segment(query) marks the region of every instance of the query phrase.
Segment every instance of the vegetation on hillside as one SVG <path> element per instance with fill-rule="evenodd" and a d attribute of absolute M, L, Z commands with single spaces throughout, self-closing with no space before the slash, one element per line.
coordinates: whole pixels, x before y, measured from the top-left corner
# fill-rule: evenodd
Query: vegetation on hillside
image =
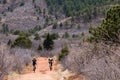
<path fill-rule="evenodd" d="M 30 39 L 24 36 L 20 36 L 13 42 L 12 47 L 19 47 L 24 48 L 28 48 L 28 49 L 32 47 L 32 43 Z"/>
<path fill-rule="evenodd" d="M 7 24 L 2 24 L 2 30 L 1 31 L 2 33 L 7 35 L 9 32 L 9 28 Z"/>
<path fill-rule="evenodd" d="M 58 60 L 60 61 L 65 57 L 68 55 L 69 51 L 68 47 L 66 46 L 62 48 L 61 51 L 61 52 L 58 56 Z"/>
<path fill-rule="evenodd" d="M 39 34 L 36 33 L 34 36 L 36 37 L 33 39 L 37 40 L 40 40 L 40 38 Z"/>
<path fill-rule="evenodd" d="M 40 51 L 42 51 L 43 48 L 42 48 L 41 44 L 39 45 L 37 50 Z"/>
<path fill-rule="evenodd" d="M 99 15 L 103 15 L 104 13 L 104 6 L 113 4 L 120 3 L 120 1 L 118 0 L 46 0 L 47 4 L 49 8 L 49 12 L 52 14 L 57 14 L 58 11 L 66 15 L 67 16 L 77 16 L 75 15 L 80 16 L 84 19 L 85 23 L 86 21 L 90 21 L 92 18 L 96 18 L 98 14 Z"/>
<path fill-rule="evenodd" d="M 93 40 L 97 42 L 99 42 L 101 40 L 105 42 L 109 42 L 107 41 L 115 43 L 120 43 L 119 38 L 120 40 L 120 6 L 115 6 L 113 7 L 107 11 L 106 17 L 103 21 L 101 25 L 98 27 L 92 28 L 91 27 L 89 31 L 92 36 L 91 35 L 91 40 Z"/>
<path fill-rule="evenodd" d="M 49 33 L 48 33 L 46 38 L 43 43 L 44 49 L 48 50 L 52 50 L 54 46 L 54 42 L 52 38 Z"/>
<path fill-rule="evenodd" d="M 77 73 L 77 74 L 85 76 L 85 80 L 119 80 L 120 78 L 119 71 L 120 73 L 119 63 L 120 65 L 120 58 L 119 54 L 120 50 L 119 46 L 120 40 L 120 5 L 116 5 L 118 6 L 113 6 L 113 7 L 107 10 L 106 16 L 102 23 L 99 27 L 96 27 L 90 28 L 90 39 L 92 43 L 86 42 L 82 42 L 79 46 L 75 46 L 79 44 L 77 44 L 71 48 L 69 55 L 63 59 L 65 61 L 61 61 L 64 67 L 65 68 L 72 71 L 73 72 Z M 116 44 L 117 42 L 117 46 L 115 45 L 110 45 L 105 43 L 109 43 Z"/>

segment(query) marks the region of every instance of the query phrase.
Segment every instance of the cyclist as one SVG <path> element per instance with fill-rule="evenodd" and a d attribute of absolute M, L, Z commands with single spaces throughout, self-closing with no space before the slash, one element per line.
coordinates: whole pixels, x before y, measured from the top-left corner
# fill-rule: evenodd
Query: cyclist
<path fill-rule="evenodd" d="M 53 58 L 51 57 L 48 59 L 50 71 L 52 70 L 53 60 Z"/>
<path fill-rule="evenodd" d="M 33 68 L 34 73 L 36 69 L 36 60 L 37 62 L 36 58 L 33 58 L 32 62 Z"/>

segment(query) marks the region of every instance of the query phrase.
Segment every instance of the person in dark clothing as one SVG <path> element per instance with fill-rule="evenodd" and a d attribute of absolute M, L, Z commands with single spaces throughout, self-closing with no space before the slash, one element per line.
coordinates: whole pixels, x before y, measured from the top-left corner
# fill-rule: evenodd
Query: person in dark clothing
<path fill-rule="evenodd" d="M 33 58 L 32 62 L 33 68 L 34 73 L 36 69 L 36 60 L 37 62 L 36 58 Z"/>
<path fill-rule="evenodd" d="M 48 59 L 50 71 L 52 70 L 53 60 L 53 58 L 50 58 Z"/>

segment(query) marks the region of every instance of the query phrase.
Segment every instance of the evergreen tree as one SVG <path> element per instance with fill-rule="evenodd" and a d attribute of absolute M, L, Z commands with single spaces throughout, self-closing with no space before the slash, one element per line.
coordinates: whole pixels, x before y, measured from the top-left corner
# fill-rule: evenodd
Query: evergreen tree
<path fill-rule="evenodd" d="M 22 2 L 21 1 L 20 6 L 24 6 L 25 4 L 26 3 Z"/>
<path fill-rule="evenodd" d="M 7 0 L 3 0 L 3 4 L 6 4 L 7 2 Z"/>
<path fill-rule="evenodd" d="M 50 35 L 53 40 L 58 39 L 59 38 L 59 34 L 58 33 L 54 33 Z"/>
<path fill-rule="evenodd" d="M 61 22 L 59 26 L 60 26 L 61 29 L 63 26 L 63 24 Z"/>
<path fill-rule="evenodd" d="M 44 10 L 43 8 L 43 15 L 45 19 L 46 12 L 45 8 Z"/>
<path fill-rule="evenodd" d="M 36 0 L 32 0 L 32 3 L 35 3 Z"/>
<path fill-rule="evenodd" d="M 68 32 L 65 32 L 63 36 L 63 38 L 69 38 L 69 36 Z"/>
<path fill-rule="evenodd" d="M 12 47 L 16 47 L 27 48 L 31 48 L 32 46 L 32 41 L 28 38 L 24 36 L 19 36 L 19 37 L 15 39 L 14 44 L 13 42 Z"/>
<path fill-rule="evenodd" d="M 9 31 L 8 25 L 6 24 L 2 24 L 2 30 L 3 34 L 6 34 L 7 35 Z"/>
<path fill-rule="evenodd" d="M 58 60 L 61 61 L 64 57 L 68 55 L 69 51 L 68 47 L 66 46 L 62 48 L 61 52 L 58 56 Z"/>
<path fill-rule="evenodd" d="M 15 35 L 19 35 L 21 32 L 18 30 L 17 30 L 12 33 Z"/>
<path fill-rule="evenodd" d="M 81 29 L 81 26 L 79 25 L 78 24 L 77 29 Z"/>
<path fill-rule="evenodd" d="M 42 51 L 42 47 L 43 46 L 39 45 L 37 50 L 40 51 Z"/>
<path fill-rule="evenodd" d="M 56 29 L 58 25 L 56 24 L 58 23 L 54 23 L 53 25 L 53 29 Z"/>
<path fill-rule="evenodd" d="M 54 43 L 49 33 L 48 33 L 46 38 L 43 43 L 44 48 L 47 50 L 52 50 L 54 46 Z"/>
<path fill-rule="evenodd" d="M 12 42 L 10 38 L 7 44 L 7 45 L 11 46 L 12 44 Z"/>
<path fill-rule="evenodd" d="M 91 39 L 92 39 L 98 42 L 100 40 L 102 40 L 106 42 L 109 41 L 120 43 L 119 39 L 120 31 L 120 6 L 115 6 L 111 8 L 107 11 L 106 18 L 105 18 L 100 26 L 94 28 L 90 28 L 89 31 L 92 36 Z"/>
<path fill-rule="evenodd" d="M 36 33 L 35 36 L 34 40 L 35 39 L 36 40 L 40 40 L 40 38 L 39 34 Z"/>

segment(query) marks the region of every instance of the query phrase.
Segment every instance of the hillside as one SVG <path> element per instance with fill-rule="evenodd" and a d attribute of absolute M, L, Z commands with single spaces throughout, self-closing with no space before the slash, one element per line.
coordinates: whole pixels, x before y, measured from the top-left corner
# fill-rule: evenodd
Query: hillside
<path fill-rule="evenodd" d="M 8 25 L 11 31 L 12 30 L 22 30 L 27 31 L 34 28 L 36 26 L 41 26 L 43 28 L 47 26 L 52 23 L 57 22 L 55 21 L 56 19 L 60 20 L 68 16 L 78 16 L 73 18 L 75 18 L 74 24 L 75 23 L 88 22 L 92 20 L 92 19 L 99 20 L 94 18 L 100 17 L 100 19 L 102 15 L 102 18 L 105 14 L 104 15 L 105 9 L 110 5 L 118 3 L 117 4 L 120 2 L 117 0 L 112 1 L 106 0 L 99 1 L 93 0 L 94 1 L 88 0 L 89 1 L 73 0 L 69 1 L 61 0 L 27 0 L 6 0 L 2 0 L 0 3 L 0 13 L 1 21 L 2 25 L 4 23 Z M 93 23 L 96 24 L 100 24 L 98 23 Z M 101 4 L 98 4 L 99 3 Z"/>
<path fill-rule="evenodd" d="M 42 1 L 36 1 L 36 3 L 34 3 L 30 0 L 22 0 L 24 1 L 19 0 L 15 1 L 13 0 L 9 0 L 5 3 L 7 4 L 2 4 L 1 2 L 1 7 L 0 11 L 1 10 L 0 12 L 2 12 L 1 15 L 1 23 L 4 23 L 8 25 L 9 27 L 9 29 L 16 30 L 20 30 L 24 31 L 24 30 L 26 31 L 32 29 L 36 26 L 39 25 L 39 26 L 43 26 L 45 22 L 45 20 L 43 16 L 42 12 L 45 7 L 47 13 L 47 11 L 46 6 L 41 6 L 42 3 L 42 5 L 45 4 L 44 1 L 40 0 Z"/>
<path fill-rule="evenodd" d="M 29 32 L 29 31 L 34 29 L 36 26 L 40 26 L 42 28 L 48 27 L 50 25 L 62 20 L 63 19 L 69 16 L 72 16 L 72 23 L 68 26 L 65 25 L 64 27 L 68 29 L 69 28 L 73 29 L 71 31 L 73 32 L 79 32 L 79 30 L 77 31 L 76 28 L 77 27 L 71 28 L 70 26 L 79 26 L 83 28 L 80 32 L 85 32 L 89 27 L 90 26 L 96 25 L 100 24 L 101 20 L 105 14 L 105 9 L 109 7 L 109 5 L 116 4 L 120 3 L 119 2 L 118 0 L 111 1 L 107 0 L 109 1 L 104 0 L 100 1 L 92 0 L 94 1 L 88 0 L 89 1 L 73 0 L 69 1 L 61 0 L 21 0 L 2 0 L 0 3 L 0 15 L 1 19 L 0 24 L 1 22 L 1 28 L 3 23 L 4 24 L 8 25 L 9 30 L 13 32 L 16 30 L 25 31 Z M 54 31 L 57 32 L 59 32 L 59 30 Z M 62 32 L 61 30 L 60 34 Z M 69 32 L 68 30 L 68 34 Z M 99 3 L 101 4 L 98 4 Z"/>
<path fill-rule="evenodd" d="M 58 15 L 58 19 L 60 17 L 61 13 L 66 16 L 77 16 L 77 18 L 79 17 L 83 19 L 84 22 L 88 22 L 93 19 L 99 16 L 104 16 L 105 10 L 108 6 L 109 8 L 109 5 L 118 4 L 120 3 L 120 1 L 116 0 L 68 0 L 70 1 L 66 0 L 46 0 L 49 10 L 50 13 L 56 15 L 56 18 Z"/>

